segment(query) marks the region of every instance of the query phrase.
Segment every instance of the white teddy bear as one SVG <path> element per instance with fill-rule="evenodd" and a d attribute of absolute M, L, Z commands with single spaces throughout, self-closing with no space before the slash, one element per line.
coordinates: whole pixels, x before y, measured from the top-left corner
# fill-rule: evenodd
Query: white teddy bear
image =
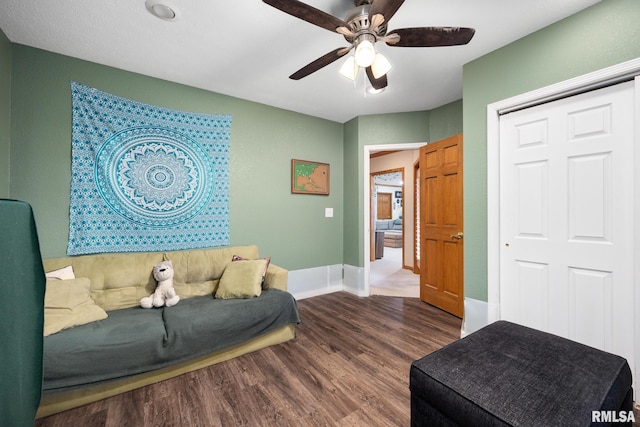
<path fill-rule="evenodd" d="M 175 290 L 173 284 L 173 280 L 174 272 L 172 263 L 169 259 L 153 266 L 153 273 L 154 277 L 158 283 L 155 292 L 149 296 L 141 299 L 140 303 L 143 308 L 160 307 L 164 305 L 168 307 L 176 305 L 180 299 Z"/>

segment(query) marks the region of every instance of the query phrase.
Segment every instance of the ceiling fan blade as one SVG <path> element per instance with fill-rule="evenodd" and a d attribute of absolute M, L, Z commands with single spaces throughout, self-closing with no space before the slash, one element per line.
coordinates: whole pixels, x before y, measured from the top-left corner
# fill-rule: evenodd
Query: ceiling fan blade
<path fill-rule="evenodd" d="M 338 27 L 347 27 L 347 23 L 342 20 L 304 3 L 297 0 L 263 0 L 263 2 L 273 7 L 293 16 L 330 31 L 335 32 Z"/>
<path fill-rule="evenodd" d="M 374 76 L 371 67 L 367 67 L 366 69 L 366 73 L 369 80 L 371 84 L 374 89 L 379 90 L 385 88 L 388 84 L 387 76 L 386 74 L 377 79 Z"/>
<path fill-rule="evenodd" d="M 295 80 L 299 80 L 332 63 L 341 57 L 347 54 L 351 50 L 348 46 L 347 48 L 338 48 L 333 51 L 328 53 L 305 66 L 291 75 L 289 78 Z"/>
<path fill-rule="evenodd" d="M 399 41 L 392 43 L 387 43 L 391 46 L 408 47 L 433 47 L 462 45 L 466 44 L 471 40 L 475 33 L 474 28 L 456 27 L 422 27 L 420 28 L 408 28 L 392 30 L 386 36 L 388 37 L 394 34 L 400 35 Z"/>
<path fill-rule="evenodd" d="M 399 8 L 404 2 L 404 0 L 374 0 L 371 6 L 369 13 L 369 20 L 371 21 L 374 15 L 381 14 L 384 18 L 384 22 L 389 22 L 392 16 L 396 13 Z"/>

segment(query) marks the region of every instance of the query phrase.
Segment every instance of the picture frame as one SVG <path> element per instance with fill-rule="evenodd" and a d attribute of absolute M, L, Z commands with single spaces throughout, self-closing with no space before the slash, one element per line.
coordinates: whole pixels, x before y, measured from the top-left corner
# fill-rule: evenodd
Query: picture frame
<path fill-rule="evenodd" d="M 296 159 L 291 159 L 291 193 L 298 194 L 330 195 L 330 164 L 326 163 Z"/>

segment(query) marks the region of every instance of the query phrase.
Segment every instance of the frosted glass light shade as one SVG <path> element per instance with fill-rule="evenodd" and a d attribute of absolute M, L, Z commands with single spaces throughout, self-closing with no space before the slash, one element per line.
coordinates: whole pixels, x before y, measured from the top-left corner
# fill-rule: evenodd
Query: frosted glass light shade
<path fill-rule="evenodd" d="M 392 67 L 390 63 L 381 53 L 377 53 L 373 62 L 371 65 L 371 69 L 373 76 L 377 79 L 383 76 L 389 72 Z"/>
<path fill-rule="evenodd" d="M 354 56 L 349 56 L 343 64 L 340 69 L 340 74 L 349 79 L 355 81 L 359 70 L 359 68 L 355 61 Z"/>
<path fill-rule="evenodd" d="M 374 61 L 376 53 L 372 42 L 368 40 L 363 40 L 356 46 L 355 56 L 355 60 L 358 66 L 365 68 L 370 66 Z"/>

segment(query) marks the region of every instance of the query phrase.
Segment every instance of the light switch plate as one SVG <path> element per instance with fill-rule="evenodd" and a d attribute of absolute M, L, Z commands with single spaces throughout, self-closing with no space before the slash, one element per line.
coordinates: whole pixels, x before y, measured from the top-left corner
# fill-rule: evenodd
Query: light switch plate
<path fill-rule="evenodd" d="M 325 208 L 325 217 L 330 218 L 328 217 L 333 217 L 333 208 Z"/>

